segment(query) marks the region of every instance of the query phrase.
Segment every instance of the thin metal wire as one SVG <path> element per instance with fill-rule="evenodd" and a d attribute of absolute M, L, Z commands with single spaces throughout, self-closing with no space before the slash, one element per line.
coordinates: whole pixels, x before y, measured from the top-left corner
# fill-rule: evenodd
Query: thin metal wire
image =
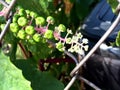
<path fill-rule="evenodd" d="M 93 89 L 97 90 L 101 90 L 101 89 L 91 82 L 81 76 L 78 76 L 78 80 L 79 79 L 83 81 L 88 85 L 92 87 Z"/>
<path fill-rule="evenodd" d="M 78 75 L 75 75 L 74 78 L 73 76 L 71 80 L 66 87 L 65 86 L 64 90 L 69 90 L 69 89 L 73 84 L 77 78 Z"/>
<path fill-rule="evenodd" d="M 7 21 L 5 26 L 0 35 L 0 42 L 2 40 L 5 34 L 6 33 L 11 22 L 11 17 L 9 17 Z M 12 0 L 9 6 L 7 6 L 7 9 L 5 17 L 8 17 L 8 15 L 11 16 L 12 14 L 12 12 L 10 12 L 16 1 L 17 0 Z M 6 5 L 4 1 L 0 0 L 0 3 L 4 4 L 5 5 Z"/>
<path fill-rule="evenodd" d="M 72 71 L 70 74 L 72 77 L 75 73 L 75 72 L 79 70 L 79 69 L 89 58 L 97 49 L 104 41 L 114 29 L 118 24 L 120 20 L 120 13 L 119 13 L 116 19 L 110 27 L 106 32 L 96 44 L 90 51 L 81 61 Z"/>
<path fill-rule="evenodd" d="M 11 22 L 11 18 L 9 18 L 5 26 L 0 35 L 0 42 L 2 40 L 5 34 L 6 33 Z"/>
<path fill-rule="evenodd" d="M 8 14 L 9 15 L 11 10 L 15 4 L 16 0 L 12 0 L 8 8 L 7 7 L 7 11 L 5 17 L 8 18 Z"/>
<path fill-rule="evenodd" d="M 78 63 L 78 60 L 76 59 L 74 55 L 65 50 L 64 53 L 73 59 L 77 66 Z"/>
<path fill-rule="evenodd" d="M 5 2 L 2 0 L 0 0 L 0 3 L 6 7 L 10 6 Z"/>

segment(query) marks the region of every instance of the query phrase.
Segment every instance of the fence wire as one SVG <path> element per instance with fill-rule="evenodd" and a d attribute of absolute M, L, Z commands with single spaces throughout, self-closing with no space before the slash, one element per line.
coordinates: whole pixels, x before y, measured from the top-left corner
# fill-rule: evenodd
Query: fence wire
<path fill-rule="evenodd" d="M 73 85 L 76 80 L 80 80 L 82 81 L 91 87 L 96 90 L 101 90 L 101 89 L 91 82 L 84 78 L 85 77 L 80 76 L 79 71 L 79 70 L 81 67 L 90 57 L 97 49 L 104 41 L 114 29 L 118 24 L 120 20 L 120 13 L 119 13 L 116 19 L 110 27 L 106 32 L 96 44 L 89 52 L 83 59 L 79 60 L 72 54 L 66 51 L 64 53 L 73 59 L 76 64 L 75 68 L 71 71 L 70 76 L 71 74 L 71 80 L 64 89 L 65 90 L 69 90 L 72 85 Z M 0 2 L 6 9 L 5 13 L 5 17 L 7 21 L 5 26 L 0 35 L 0 41 L 2 40 L 6 33 L 11 22 L 12 16 L 12 12 L 11 10 L 14 5 L 16 1 L 17 0 L 12 0 L 10 4 L 7 4 L 4 0 L 0 0 Z"/>

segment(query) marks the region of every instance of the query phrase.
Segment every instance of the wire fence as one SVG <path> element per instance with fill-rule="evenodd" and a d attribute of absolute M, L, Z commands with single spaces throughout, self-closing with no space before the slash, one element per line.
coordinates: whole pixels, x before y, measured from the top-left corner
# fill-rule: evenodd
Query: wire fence
<path fill-rule="evenodd" d="M 69 90 L 70 88 L 77 79 L 82 81 L 91 87 L 96 90 L 102 90 L 94 84 L 88 80 L 81 76 L 79 70 L 90 57 L 98 48 L 104 41 L 114 29 L 118 24 L 120 20 L 120 13 L 119 13 L 116 19 L 110 27 L 106 32 L 95 45 L 88 53 L 86 56 L 82 57 L 79 55 L 79 58 L 77 58 L 72 54 L 66 51 L 64 53 L 73 59 L 76 64 L 76 65 L 72 71 L 71 70 L 70 76 L 72 77 L 71 80 L 64 89 L 65 90 Z M 6 8 L 5 15 L 6 21 L 7 21 L 5 26 L 0 35 L 0 41 L 3 39 L 6 33 L 11 22 L 12 16 L 12 12 L 11 10 L 14 5 L 16 1 L 17 0 L 12 0 L 10 4 L 7 4 L 5 1 L 1 0 L 0 1 L 0 3 Z"/>

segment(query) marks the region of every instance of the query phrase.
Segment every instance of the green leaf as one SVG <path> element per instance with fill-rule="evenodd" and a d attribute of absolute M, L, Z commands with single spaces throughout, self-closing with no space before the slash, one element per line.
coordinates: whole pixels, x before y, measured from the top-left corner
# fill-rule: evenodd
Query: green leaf
<path fill-rule="evenodd" d="M 30 0 L 30 2 L 29 2 L 26 0 L 17 0 L 17 4 L 15 4 L 24 8 L 24 9 L 28 9 L 33 11 L 39 14 L 48 15 L 49 13 L 48 8 L 51 2 L 50 0 Z M 51 7 L 51 9 L 52 9 L 52 8 Z"/>
<path fill-rule="evenodd" d="M 0 90 L 32 90 L 32 88 L 30 86 L 30 82 L 25 79 L 22 74 L 22 71 L 15 67 L 10 61 L 8 57 L 7 57 L 2 53 L 0 53 Z"/>
<path fill-rule="evenodd" d="M 32 60 L 16 60 L 15 62 L 14 60 L 14 64 L 19 68 L 22 69 L 23 73 L 23 74 L 27 79 L 31 81 L 31 85 L 33 89 L 34 90 L 64 90 L 64 85 L 62 83 L 52 76 L 47 72 L 43 72 L 39 71 L 36 65 Z"/>
<path fill-rule="evenodd" d="M 116 46 L 120 47 L 120 31 L 119 31 L 117 36 L 116 39 L 115 44 L 116 42 Z"/>

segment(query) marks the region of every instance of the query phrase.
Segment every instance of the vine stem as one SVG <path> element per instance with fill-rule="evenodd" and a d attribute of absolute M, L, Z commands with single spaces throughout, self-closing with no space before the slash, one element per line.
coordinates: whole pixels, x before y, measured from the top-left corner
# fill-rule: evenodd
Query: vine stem
<path fill-rule="evenodd" d="M 18 45 L 19 45 L 21 49 L 23 54 L 24 54 L 25 59 L 27 59 L 29 56 L 27 52 L 22 44 L 22 43 L 19 42 Z"/>

